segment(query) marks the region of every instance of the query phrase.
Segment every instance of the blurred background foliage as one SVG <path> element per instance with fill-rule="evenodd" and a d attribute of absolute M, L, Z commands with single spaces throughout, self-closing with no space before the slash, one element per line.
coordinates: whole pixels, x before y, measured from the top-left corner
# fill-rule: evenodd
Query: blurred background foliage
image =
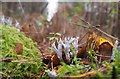
<path fill-rule="evenodd" d="M 86 41 L 88 36 L 86 34 L 85 38 L 84 36 L 88 30 L 80 26 L 75 25 L 72 23 L 76 23 L 82 25 L 86 25 L 79 19 L 82 18 L 86 21 L 95 26 L 98 25 L 100 25 L 99 29 L 100 29 L 120 39 L 120 30 L 119 32 L 120 26 L 120 3 L 118 2 L 111 2 L 113 3 L 107 2 L 59 2 L 58 10 L 57 12 L 52 19 L 51 22 L 48 22 L 47 20 L 47 16 L 48 12 L 47 11 L 47 7 L 48 3 L 46 2 L 3 2 L 1 3 L 0 4 L 1 8 L 0 9 L 0 15 L 4 15 L 6 18 L 10 17 L 13 19 L 17 19 L 20 23 L 21 27 L 20 31 L 24 32 L 28 38 L 29 37 L 32 38 L 33 41 L 37 42 L 39 48 L 42 54 L 42 51 L 46 52 L 44 53 L 49 53 L 51 52 L 47 50 L 50 46 L 49 39 L 48 37 L 50 37 L 50 33 L 60 33 L 63 38 L 67 36 L 78 36 L 84 39 L 80 42 L 84 42 Z M 31 66 L 31 68 L 34 72 L 34 69 L 36 70 L 34 73 L 36 74 L 38 72 L 39 66 L 37 67 L 36 65 L 36 68 L 32 68 L 34 66 Z M 21 70 L 22 66 L 26 66 L 26 63 L 25 65 L 21 65 L 19 69 Z M 104 36 L 100 33 L 99 34 L 100 36 Z M 25 75 L 29 74 L 27 73 L 23 74 Z M 8 64 L 7 63 L 5 68 L 6 68 Z M 41 61 L 37 61 L 38 63 Z M 51 38 L 54 39 L 56 38 Z M 13 67 L 15 67 L 14 65 Z M 27 70 L 26 68 L 25 70 Z M 42 65 L 41 66 L 42 68 Z M 29 69 L 28 70 L 29 72 Z"/>
<path fill-rule="evenodd" d="M 116 37 L 120 38 L 120 34 L 119 29 L 120 29 L 119 24 L 120 26 L 119 17 L 120 13 L 119 12 L 119 2 L 59 2 L 59 4 L 57 12 L 52 19 L 52 23 L 48 23 L 47 20 L 47 16 L 48 12 L 47 11 L 47 7 L 48 3 L 46 2 L 2 2 L 0 5 L 2 5 L 1 12 L 0 12 L 1 14 L 7 16 L 5 17 L 10 17 L 14 19 L 16 19 L 20 22 L 22 29 L 23 32 L 26 32 L 26 36 L 31 37 L 33 40 L 38 42 L 39 44 L 42 40 L 43 42 L 48 36 L 50 32 L 58 32 L 62 34 L 64 36 L 78 36 L 82 37 L 83 35 L 86 31 L 84 28 L 73 24 L 71 23 L 78 23 L 82 25 L 84 24 L 80 21 L 80 18 L 82 18 L 86 21 L 93 25 L 100 25 L 100 29 Z M 30 24 L 33 24 L 32 27 L 29 27 Z M 102 35 L 101 33 L 100 35 Z M 29 32 L 31 33 L 28 33 Z"/>
<path fill-rule="evenodd" d="M 60 1 L 59 6 L 65 7 L 63 8 L 64 10 L 67 6 L 68 9 L 65 11 L 67 16 L 70 15 L 68 16 L 72 16 L 76 14 L 83 16 L 85 16 L 83 17 L 87 19 L 86 20 L 93 22 L 91 23 L 101 24 L 111 23 L 113 21 L 111 20 L 117 19 L 118 11 L 118 5 L 117 1 L 116 3 L 105 2 L 107 3 L 103 2 L 76 2 L 61 2 Z M 15 18 L 19 18 L 25 14 L 25 15 L 28 14 L 38 13 L 39 14 L 46 15 L 47 13 L 46 8 L 48 3 L 46 2 L 26 2 L 28 3 L 24 2 L 2 2 L 2 13 L 6 15 L 7 16 L 11 16 L 9 17 L 14 16 Z M 99 20 L 101 21 L 96 23 L 95 20 Z M 100 19 L 103 18 L 103 20 Z M 109 20 L 111 21 L 108 21 Z"/>

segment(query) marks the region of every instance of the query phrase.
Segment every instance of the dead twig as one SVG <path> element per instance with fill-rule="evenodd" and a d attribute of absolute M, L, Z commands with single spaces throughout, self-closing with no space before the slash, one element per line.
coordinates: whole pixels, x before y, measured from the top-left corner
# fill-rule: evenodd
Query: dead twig
<path fill-rule="evenodd" d="M 97 30 L 98 31 L 111 38 L 115 40 L 116 40 L 120 41 L 120 39 L 117 38 L 103 31 L 95 26 L 92 25 L 86 21 L 80 18 L 80 20 L 81 20 L 88 25 L 83 25 L 76 23 L 71 23 L 78 26 L 81 26 L 88 29 L 92 28 Z"/>
<path fill-rule="evenodd" d="M 7 74 L 9 67 L 10 69 L 10 66 L 9 64 L 4 73 L 6 76 L 6 72 Z"/>
<path fill-rule="evenodd" d="M 108 34 L 100 29 L 95 27 L 95 29 L 109 37 L 115 40 L 116 40 L 120 41 L 120 39 L 117 38 L 109 34 Z"/>
<path fill-rule="evenodd" d="M 16 66 L 10 76 L 10 79 L 13 79 L 11 78 L 15 76 L 14 75 L 17 70 L 17 66 Z M 21 62 L 20 65 L 22 64 Z"/>
<path fill-rule="evenodd" d="M 64 78 L 81 78 L 89 76 L 94 75 L 98 72 L 96 71 L 94 70 L 89 72 L 76 76 L 64 76 Z M 106 70 L 106 68 L 102 67 L 103 68 L 99 68 L 98 71 L 99 72 L 102 72 Z"/>
<path fill-rule="evenodd" d="M 23 16 L 25 16 L 25 12 L 21 3 L 21 0 L 18 0 L 20 7 L 22 11 Z"/>

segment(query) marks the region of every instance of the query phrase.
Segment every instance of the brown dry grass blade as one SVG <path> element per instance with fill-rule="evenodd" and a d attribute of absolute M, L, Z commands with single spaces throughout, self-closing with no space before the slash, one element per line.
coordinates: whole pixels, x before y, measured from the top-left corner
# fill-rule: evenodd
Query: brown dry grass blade
<path fill-rule="evenodd" d="M 98 72 L 94 70 L 89 72 L 76 76 L 66 76 L 63 78 L 67 79 L 65 78 L 69 79 L 73 79 L 76 78 L 74 79 L 79 78 L 83 78 L 89 76 L 90 76 L 94 75 Z M 99 72 L 103 72 L 107 69 L 103 67 L 101 68 L 99 68 L 98 70 Z"/>

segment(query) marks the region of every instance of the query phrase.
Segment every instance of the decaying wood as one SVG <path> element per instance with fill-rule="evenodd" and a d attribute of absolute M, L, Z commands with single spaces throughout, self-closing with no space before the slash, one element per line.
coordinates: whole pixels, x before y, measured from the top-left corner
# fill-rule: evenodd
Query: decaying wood
<path fill-rule="evenodd" d="M 112 51 L 113 47 L 107 42 L 105 42 L 103 43 L 100 45 L 99 44 L 99 48 L 98 52 L 99 50 L 99 55 L 97 56 L 99 61 L 100 58 L 100 56 L 102 61 L 106 60 L 110 60 L 110 59 L 112 55 Z"/>

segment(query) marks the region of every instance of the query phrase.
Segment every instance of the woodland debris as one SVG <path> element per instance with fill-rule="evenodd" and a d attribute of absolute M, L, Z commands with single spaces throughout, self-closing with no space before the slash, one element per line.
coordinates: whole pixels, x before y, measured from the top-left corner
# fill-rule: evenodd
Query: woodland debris
<path fill-rule="evenodd" d="M 22 55 L 23 51 L 23 45 L 20 43 L 16 43 L 15 48 L 14 47 L 15 52 L 19 55 Z"/>
<path fill-rule="evenodd" d="M 80 75 L 74 76 L 64 76 L 64 78 L 84 78 L 88 76 L 96 75 L 97 71 L 94 70 Z M 107 69 L 103 67 L 101 68 L 99 68 L 98 70 L 99 72 L 103 72 Z"/>
<path fill-rule="evenodd" d="M 56 72 L 54 70 L 50 71 L 51 70 L 45 70 L 45 72 L 47 72 L 49 76 L 53 78 L 58 76 Z"/>

